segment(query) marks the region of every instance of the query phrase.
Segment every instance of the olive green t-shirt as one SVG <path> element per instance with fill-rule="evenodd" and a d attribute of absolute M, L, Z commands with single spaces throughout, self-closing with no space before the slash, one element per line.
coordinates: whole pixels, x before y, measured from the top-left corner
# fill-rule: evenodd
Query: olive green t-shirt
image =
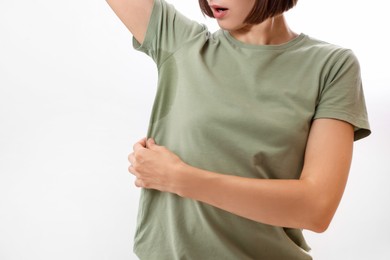
<path fill-rule="evenodd" d="M 148 136 L 154 138 L 158 144 L 165 146 L 175 153 L 185 162 L 193 166 L 214 172 L 251 178 L 276 179 L 299 179 L 302 170 L 305 148 L 312 121 L 318 118 L 332 118 L 346 121 L 355 126 L 355 141 L 370 134 L 358 62 L 352 51 L 301 34 L 289 42 L 279 45 L 250 45 L 236 40 L 224 29 L 211 34 L 205 26 L 186 18 L 163 0 L 156 0 L 143 44 L 133 41 L 134 47 L 150 56 L 156 63 L 158 70 L 158 88 L 149 126 Z M 311 259 L 301 230 L 267 225 L 246 219 L 206 204 L 168 193 L 143 189 L 141 195 L 134 251 L 143 260 L 167 260 L 182 259 L 205 260 L 210 259 L 233 260 L 258 259 L 275 260 Z"/>

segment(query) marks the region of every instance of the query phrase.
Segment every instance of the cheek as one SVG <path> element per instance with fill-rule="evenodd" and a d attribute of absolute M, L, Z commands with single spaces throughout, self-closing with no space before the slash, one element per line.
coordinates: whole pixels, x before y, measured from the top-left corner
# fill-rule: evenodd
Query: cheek
<path fill-rule="evenodd" d="M 256 2 L 255 0 L 245 0 L 246 4 L 242 5 L 239 12 L 240 12 L 242 19 L 243 22 L 248 16 L 251 12 L 255 6 Z"/>

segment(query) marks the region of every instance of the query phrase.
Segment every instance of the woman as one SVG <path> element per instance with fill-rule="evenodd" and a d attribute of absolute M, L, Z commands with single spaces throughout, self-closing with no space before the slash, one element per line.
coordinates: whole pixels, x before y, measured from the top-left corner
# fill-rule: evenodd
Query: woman
<path fill-rule="evenodd" d="M 205 26 L 186 18 L 163 0 L 108 0 L 109 4 L 134 36 L 134 47 L 152 57 L 159 69 L 158 89 L 149 127 L 148 139 L 142 139 L 134 145 L 134 150 L 129 156 L 130 166 L 128 171 L 136 176 L 135 185 L 142 188 L 134 251 L 142 259 L 310 259 L 309 248 L 302 235 L 302 228 L 322 233 L 327 229 L 342 197 L 350 166 L 354 141 L 370 134 L 361 81 L 358 61 L 351 51 L 292 31 L 287 25 L 283 13 L 295 5 L 297 0 L 198 0 L 203 13 L 216 19 L 221 29 L 211 35 Z"/>

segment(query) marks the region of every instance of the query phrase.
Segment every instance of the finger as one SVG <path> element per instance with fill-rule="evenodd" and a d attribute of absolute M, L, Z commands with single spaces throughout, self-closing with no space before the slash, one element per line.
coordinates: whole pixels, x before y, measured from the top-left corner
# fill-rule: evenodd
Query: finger
<path fill-rule="evenodd" d="M 142 183 L 139 179 L 135 179 L 134 183 L 137 188 L 142 188 Z"/>
<path fill-rule="evenodd" d="M 128 160 L 133 166 L 135 162 L 135 157 L 134 153 L 130 153 L 128 157 Z"/>
<path fill-rule="evenodd" d="M 147 138 L 145 137 L 138 141 L 138 143 L 139 143 L 144 147 L 146 147 Z"/>
<path fill-rule="evenodd" d="M 139 179 L 137 178 L 135 181 L 135 186 L 139 188 L 143 188 L 144 186 L 143 182 Z"/>
<path fill-rule="evenodd" d="M 133 149 L 134 152 L 137 152 L 143 149 L 146 149 L 146 143 L 144 146 L 142 142 L 138 142 L 134 144 Z"/>
<path fill-rule="evenodd" d="M 130 173 L 136 176 L 137 174 L 137 173 L 132 165 L 131 164 L 128 168 L 129 173 Z"/>
<path fill-rule="evenodd" d="M 153 138 L 149 138 L 146 142 L 146 147 L 150 149 L 154 148 L 158 146 L 155 142 Z"/>
<path fill-rule="evenodd" d="M 140 148 L 141 147 L 142 147 L 146 148 L 146 144 L 147 138 L 145 137 L 136 142 L 133 146 L 133 150 L 134 150 L 136 146 Z"/>
<path fill-rule="evenodd" d="M 138 168 L 133 165 L 130 165 L 128 168 L 129 173 L 130 173 L 136 177 L 138 178 L 141 177 L 141 174 L 135 169 Z"/>

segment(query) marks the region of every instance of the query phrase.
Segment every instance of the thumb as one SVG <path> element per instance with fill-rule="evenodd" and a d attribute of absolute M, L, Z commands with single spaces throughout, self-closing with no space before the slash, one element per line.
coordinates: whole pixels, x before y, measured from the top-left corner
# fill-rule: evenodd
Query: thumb
<path fill-rule="evenodd" d="M 149 138 L 146 143 L 147 148 L 151 148 L 156 145 L 156 144 L 153 138 Z"/>

